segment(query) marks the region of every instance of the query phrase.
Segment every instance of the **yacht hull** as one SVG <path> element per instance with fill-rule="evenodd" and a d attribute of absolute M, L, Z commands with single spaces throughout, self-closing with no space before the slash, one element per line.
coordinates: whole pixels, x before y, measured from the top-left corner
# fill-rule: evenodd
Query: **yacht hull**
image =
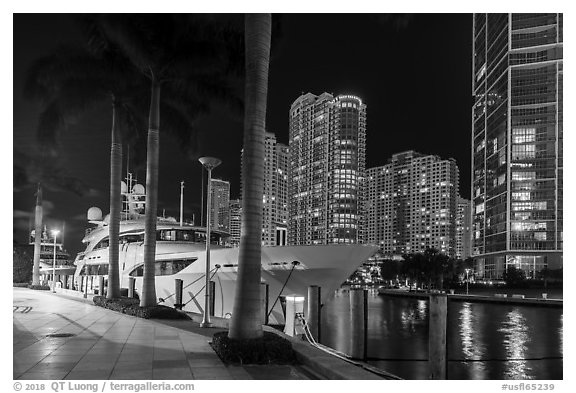
<path fill-rule="evenodd" d="M 284 324 L 284 316 L 281 300 L 276 300 L 279 296 L 294 295 L 306 296 L 309 285 L 321 286 L 321 302 L 324 303 L 335 290 L 354 272 L 356 268 L 376 252 L 378 247 L 371 245 L 325 245 L 321 246 L 296 246 L 262 247 L 262 264 L 261 287 L 263 311 L 261 319 L 265 320 L 265 307 L 269 312 L 269 323 Z M 162 305 L 175 306 L 175 279 L 181 279 L 183 283 L 183 310 L 198 313 L 203 313 L 205 298 L 205 252 L 194 251 L 189 253 L 180 253 L 179 257 L 191 257 L 198 258 L 194 263 L 176 274 L 167 276 L 156 276 L 156 295 Z M 237 276 L 238 248 L 215 249 L 211 253 L 211 279 L 214 283 L 213 316 L 228 318 L 232 315 Z M 122 275 L 122 287 L 128 287 L 128 268 Z M 142 278 L 136 277 L 136 291 L 141 294 Z M 268 295 L 266 300 L 266 283 L 268 287 Z"/>

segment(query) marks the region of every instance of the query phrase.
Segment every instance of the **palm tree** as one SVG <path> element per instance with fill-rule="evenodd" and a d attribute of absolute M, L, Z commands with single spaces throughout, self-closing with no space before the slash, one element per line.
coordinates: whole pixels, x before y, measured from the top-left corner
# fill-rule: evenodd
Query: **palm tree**
<path fill-rule="evenodd" d="M 103 34 L 97 18 L 87 17 L 83 21 L 91 51 L 63 48 L 52 55 L 39 59 L 31 69 L 28 76 L 27 87 L 28 95 L 45 101 L 45 109 L 40 118 L 39 135 L 48 146 L 52 146 L 57 142 L 57 133 L 66 128 L 67 118 L 78 117 L 94 106 L 104 102 L 111 103 L 112 115 L 111 140 L 111 151 L 109 249 L 109 281 L 108 298 L 120 297 L 119 268 L 119 231 L 121 200 L 122 139 L 137 143 L 145 123 L 147 81 Z M 205 111 L 205 106 L 202 102 L 185 101 L 186 108 L 180 104 L 174 104 L 175 100 L 166 100 L 161 109 L 168 114 L 167 129 L 181 140 L 182 147 L 187 147 L 191 140 L 192 122 L 195 116 Z"/>
<path fill-rule="evenodd" d="M 234 339 L 244 339 L 263 337 L 261 314 L 262 315 L 260 296 L 261 262 L 262 193 L 263 195 L 264 140 L 266 113 L 269 61 L 271 42 L 271 14 L 246 14 L 245 20 L 246 73 L 245 90 L 244 146 L 242 172 L 243 190 L 242 210 L 243 214 L 238 266 L 238 274 L 229 338 Z"/>
<path fill-rule="evenodd" d="M 195 101 L 205 93 L 208 97 L 225 97 L 229 92 L 221 79 L 222 73 L 228 66 L 222 56 L 225 52 L 220 44 L 224 44 L 217 25 L 202 17 L 186 15 L 142 15 L 108 15 L 101 18 L 101 26 L 108 39 L 120 47 L 123 52 L 149 81 L 151 93 L 148 127 L 147 150 L 147 176 L 146 180 L 147 198 L 145 217 L 144 263 L 143 283 L 140 307 L 156 305 L 154 264 L 155 264 L 158 182 L 160 119 L 161 91 L 168 90 L 170 96 L 176 98 L 184 105 L 190 100 Z"/>

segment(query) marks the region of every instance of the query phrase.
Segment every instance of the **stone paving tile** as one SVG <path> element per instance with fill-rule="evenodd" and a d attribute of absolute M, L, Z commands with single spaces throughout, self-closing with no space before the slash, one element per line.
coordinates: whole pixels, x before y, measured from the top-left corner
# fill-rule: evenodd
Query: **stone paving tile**
<path fill-rule="evenodd" d="M 109 379 L 111 372 L 104 370 L 84 370 L 82 371 L 72 371 L 66 375 L 64 379 L 69 380 L 105 380 Z"/>
<path fill-rule="evenodd" d="M 220 368 L 192 368 L 192 373 L 195 379 L 216 380 L 220 380 L 233 379 L 229 371 L 224 367 Z"/>
<path fill-rule="evenodd" d="M 54 372 L 49 371 L 47 372 L 28 372 L 21 375 L 18 379 L 27 380 L 57 380 L 64 379 L 68 372 L 64 371 Z"/>
<path fill-rule="evenodd" d="M 178 368 L 164 369 L 165 368 L 157 369 L 153 369 L 152 374 L 152 379 L 157 380 L 188 380 L 193 379 L 193 375 L 189 368 L 180 367 L 182 368 Z"/>
<path fill-rule="evenodd" d="M 143 370 L 148 370 L 152 371 L 153 365 L 152 361 L 130 361 L 128 362 L 116 362 L 115 366 L 114 367 L 114 371 L 123 371 Z"/>
<path fill-rule="evenodd" d="M 193 368 L 206 368 L 224 366 L 222 362 L 219 358 L 215 359 L 192 359 L 188 358 L 188 364 Z"/>
<path fill-rule="evenodd" d="M 111 380 L 153 380 L 152 369 L 146 370 L 119 370 L 115 369 L 113 373 L 109 376 Z"/>

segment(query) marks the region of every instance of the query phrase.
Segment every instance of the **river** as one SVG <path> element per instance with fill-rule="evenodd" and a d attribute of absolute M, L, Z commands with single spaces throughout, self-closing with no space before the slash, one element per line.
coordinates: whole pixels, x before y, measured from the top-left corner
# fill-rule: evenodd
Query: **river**
<path fill-rule="evenodd" d="M 563 379 L 563 308 L 450 301 L 448 308 L 447 354 L 448 358 L 448 379 L 464 380 L 471 379 Z M 370 292 L 368 299 L 368 362 L 377 367 L 406 379 L 428 379 L 428 301 L 423 299 L 382 296 Z M 344 353 L 350 353 L 351 343 L 351 322 L 348 291 L 340 290 L 322 308 L 322 343 Z"/>

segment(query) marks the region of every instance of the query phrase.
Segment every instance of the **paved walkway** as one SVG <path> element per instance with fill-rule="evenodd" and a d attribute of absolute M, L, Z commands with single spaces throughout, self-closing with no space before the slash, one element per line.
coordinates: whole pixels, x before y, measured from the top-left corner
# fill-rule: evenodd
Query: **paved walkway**
<path fill-rule="evenodd" d="M 221 329 L 201 329 L 193 321 L 176 321 L 169 326 L 160 322 L 133 317 L 92 305 L 84 300 L 77 300 L 45 291 L 37 291 L 21 288 L 13 288 L 13 378 L 27 380 L 50 379 L 84 380 L 127 379 L 131 380 L 254 379 L 308 379 L 312 377 L 299 367 L 289 366 L 228 366 L 224 365 L 209 344 L 213 333 Z M 48 334 L 72 334 L 72 337 L 47 337 Z"/>

